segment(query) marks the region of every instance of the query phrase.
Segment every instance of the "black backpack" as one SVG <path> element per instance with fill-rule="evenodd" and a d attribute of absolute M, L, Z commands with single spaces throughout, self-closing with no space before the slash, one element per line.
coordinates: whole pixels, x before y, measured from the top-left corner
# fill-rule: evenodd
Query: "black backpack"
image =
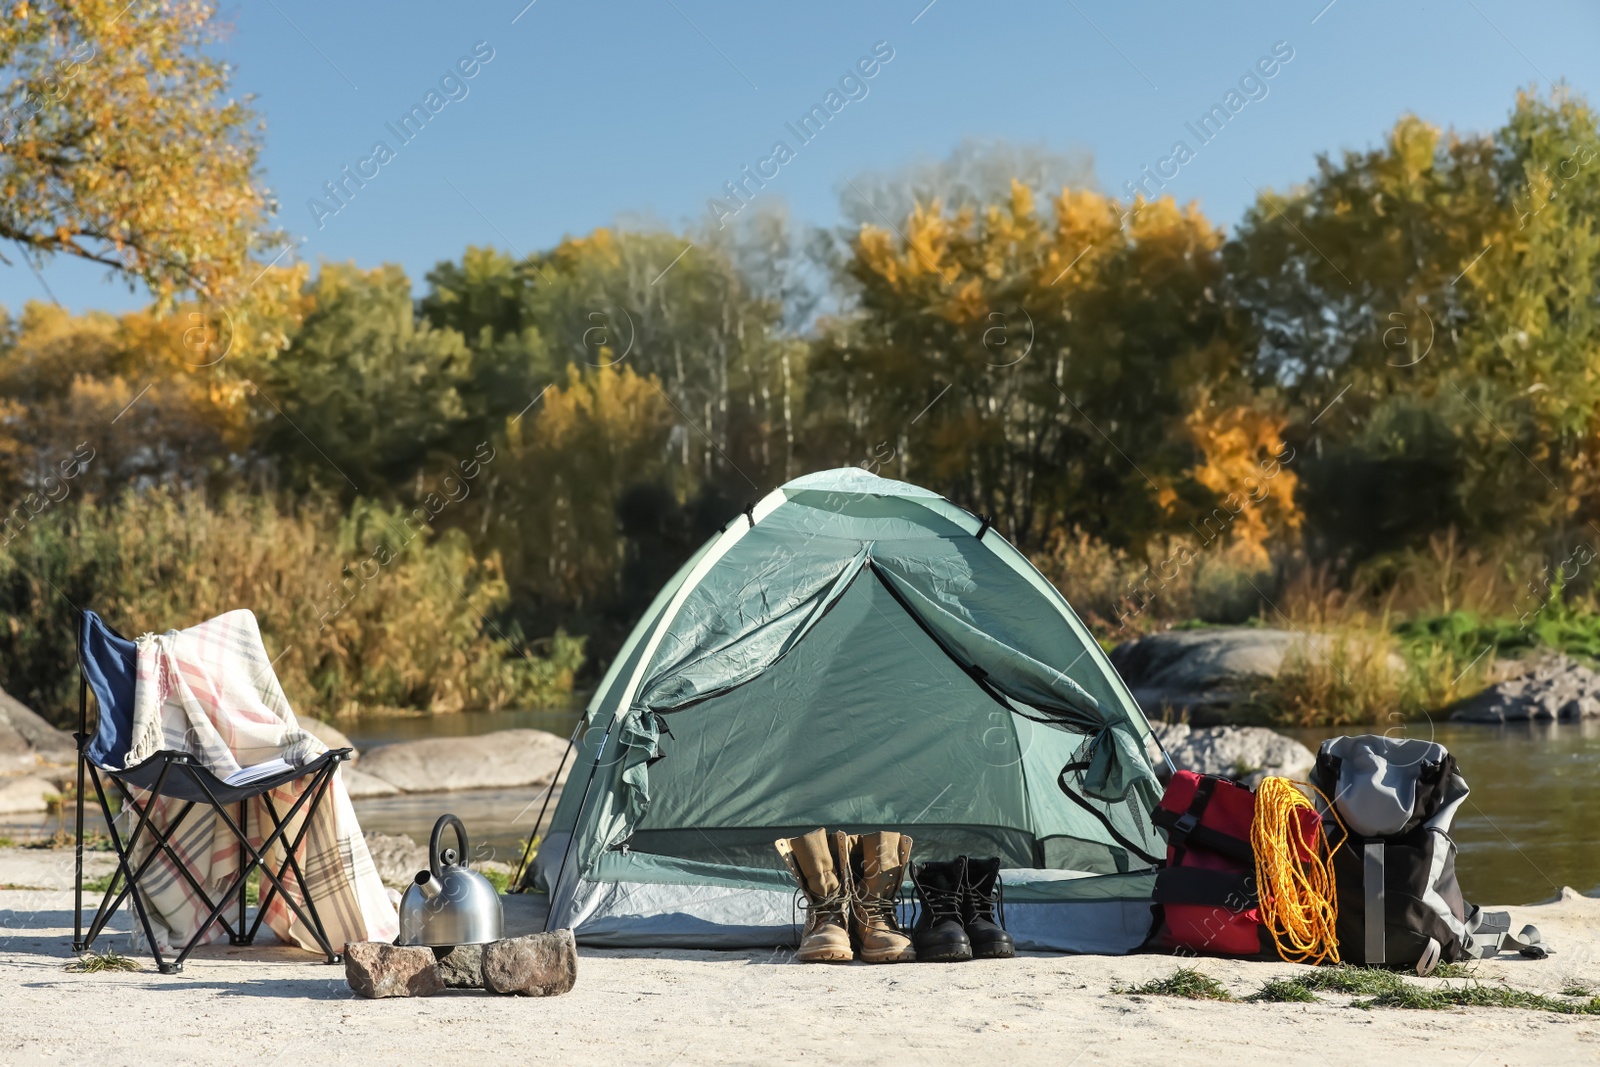
<path fill-rule="evenodd" d="M 1440 963 L 1488 957 L 1506 948 L 1536 959 L 1547 955 L 1536 928 L 1527 925 L 1513 937 L 1508 912 L 1486 912 L 1465 902 L 1455 874 L 1456 845 L 1450 835 L 1453 817 L 1470 792 L 1455 760 L 1441 744 L 1419 740 L 1365 735 L 1330 739 L 1322 744 L 1310 780 L 1334 806 L 1346 835 L 1332 856 L 1339 910 L 1336 929 L 1342 962 L 1410 969 L 1426 976 Z M 1332 818 L 1325 819 L 1328 841 L 1339 842 L 1340 832 Z"/>

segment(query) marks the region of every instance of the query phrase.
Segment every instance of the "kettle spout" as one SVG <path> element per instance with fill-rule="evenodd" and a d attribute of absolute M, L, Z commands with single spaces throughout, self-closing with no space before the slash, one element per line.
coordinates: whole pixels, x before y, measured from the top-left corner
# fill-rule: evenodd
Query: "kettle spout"
<path fill-rule="evenodd" d="M 414 880 L 425 900 L 431 901 L 439 897 L 443 890 L 441 882 L 428 870 L 423 870 L 418 872 Z"/>

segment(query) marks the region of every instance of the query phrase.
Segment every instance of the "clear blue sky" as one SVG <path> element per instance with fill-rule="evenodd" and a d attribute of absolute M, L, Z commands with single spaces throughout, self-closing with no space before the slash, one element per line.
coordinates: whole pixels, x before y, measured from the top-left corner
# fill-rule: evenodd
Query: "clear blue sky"
<path fill-rule="evenodd" d="M 1113 193 L 1163 157 L 1193 122 L 1282 40 L 1295 56 L 1167 186 L 1181 201 L 1196 200 L 1212 219 L 1231 226 L 1259 187 L 1291 185 L 1311 173 L 1317 152 L 1372 146 L 1405 111 L 1459 130 L 1484 130 L 1502 123 L 1518 87 L 1560 79 L 1600 102 L 1600 5 L 1589 2 L 1531 4 L 1497 0 L 1394 4 L 1368 0 L 1178 3 L 821 0 L 789 5 L 707 0 L 569 0 L 356 4 L 309 0 L 243 0 L 227 10 L 236 28 L 222 50 L 237 67 L 236 91 L 251 94 L 266 123 L 265 172 L 302 259 L 401 263 L 414 279 L 471 243 L 533 251 L 633 213 L 675 224 L 706 218 L 706 201 L 783 139 L 798 150 L 762 194 L 784 198 L 798 220 L 837 224 L 844 178 L 946 153 L 964 137 L 1002 138 L 1092 152 L 1100 184 Z M 813 142 L 802 146 L 785 130 L 881 40 L 895 55 Z M 145 298 L 95 268 L 58 258 L 44 273 L 53 292 L 73 309 L 134 307 Z M 494 55 L 409 145 L 387 130 L 479 41 Z M 347 164 L 355 168 L 381 138 L 397 150 L 353 200 L 320 229 L 306 203 Z M 0 303 L 13 308 L 44 295 L 38 280 L 21 264 L 0 270 Z"/>

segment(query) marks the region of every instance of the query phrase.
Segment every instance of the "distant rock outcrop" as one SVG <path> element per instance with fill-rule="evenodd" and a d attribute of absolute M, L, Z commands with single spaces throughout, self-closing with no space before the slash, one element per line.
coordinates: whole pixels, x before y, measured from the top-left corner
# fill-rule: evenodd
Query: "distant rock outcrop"
<path fill-rule="evenodd" d="M 355 751 L 354 746 L 347 735 L 335 727 L 321 720 L 298 714 L 297 721 L 300 727 L 324 743 L 329 749 L 350 748 L 355 754 L 349 763 L 353 764 L 359 760 L 360 753 Z"/>
<path fill-rule="evenodd" d="M 1155 723 L 1152 727 L 1177 769 L 1225 776 L 1253 787 L 1269 775 L 1304 780 L 1314 763 L 1316 755 L 1304 744 L 1266 728 L 1231 726 L 1196 728 L 1183 723 Z M 1151 757 L 1160 766 L 1160 751 L 1152 744 Z"/>
<path fill-rule="evenodd" d="M 1334 638 L 1324 634 L 1246 627 L 1217 627 L 1156 633 L 1125 642 L 1110 653 L 1111 662 L 1147 714 L 1158 719 L 1167 711 L 1198 725 L 1216 725 L 1230 720 L 1232 707 L 1250 700 L 1253 690 L 1276 677 L 1290 656 L 1313 657 L 1329 656 Z M 1404 671 L 1404 661 L 1391 654 L 1390 661 L 1394 671 Z"/>
<path fill-rule="evenodd" d="M 1522 721 L 1573 721 L 1600 717 L 1600 674 L 1559 654 L 1541 661 L 1524 674 L 1492 686 L 1452 706 L 1451 720 L 1464 722 L 1495 723 Z"/>
<path fill-rule="evenodd" d="M 566 753 L 569 742 L 553 734 L 536 729 L 514 729 L 473 736 L 447 737 L 395 743 L 370 750 L 362 759 L 360 771 L 408 793 L 480 789 L 513 788 L 548 785 Z M 568 760 L 560 775 L 563 782 L 572 762 Z"/>
<path fill-rule="evenodd" d="M 10 815 L 43 812 L 50 809 L 47 797 L 60 795 L 55 784 L 45 779 L 29 775 L 0 778 L 0 815 Z"/>
<path fill-rule="evenodd" d="M 412 884 L 415 874 L 429 866 L 428 848 L 424 845 L 420 845 L 407 835 L 366 832 L 364 838 L 379 876 L 386 886 L 402 890 Z"/>
<path fill-rule="evenodd" d="M 54 727 L 20 702 L 0 690 L 0 774 L 27 774 L 45 766 L 71 764 L 76 758 L 76 746 L 71 735 Z"/>
<path fill-rule="evenodd" d="M 398 795 L 401 790 L 387 782 L 352 766 L 346 766 L 340 772 L 350 799 L 366 799 Z"/>

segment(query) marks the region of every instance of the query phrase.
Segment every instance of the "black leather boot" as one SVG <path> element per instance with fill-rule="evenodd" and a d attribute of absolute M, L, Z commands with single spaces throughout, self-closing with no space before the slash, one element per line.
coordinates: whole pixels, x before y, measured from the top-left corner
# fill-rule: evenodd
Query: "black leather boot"
<path fill-rule="evenodd" d="M 961 922 L 971 947 L 972 957 L 976 959 L 1011 958 L 1015 955 L 1015 941 L 996 917 L 996 906 L 1000 888 L 1000 858 L 979 859 L 960 857 L 964 875 L 960 900 Z"/>
<path fill-rule="evenodd" d="M 972 947 L 961 921 L 961 902 L 965 865 L 964 859 L 911 865 L 911 875 L 919 901 L 918 915 L 911 933 L 917 961 L 925 962 L 953 962 L 971 960 Z"/>

